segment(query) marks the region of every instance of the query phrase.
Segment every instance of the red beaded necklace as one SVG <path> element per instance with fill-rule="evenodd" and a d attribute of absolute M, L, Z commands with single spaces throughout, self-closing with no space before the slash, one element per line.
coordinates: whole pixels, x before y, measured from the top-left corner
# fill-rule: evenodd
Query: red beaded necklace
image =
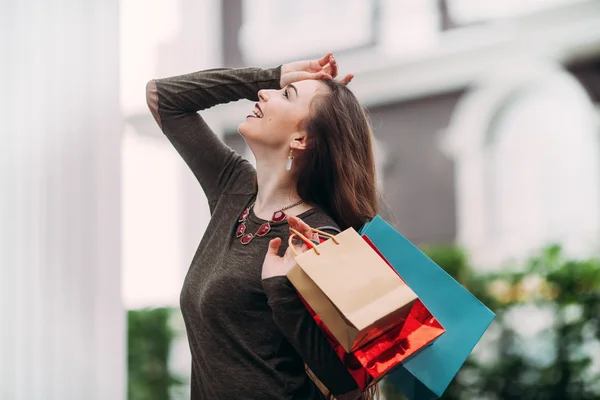
<path fill-rule="evenodd" d="M 243 211 L 239 218 L 238 222 L 240 223 L 236 231 L 236 237 L 241 238 L 240 240 L 243 245 L 249 244 L 255 236 L 263 237 L 271 230 L 271 223 L 276 223 L 285 220 L 287 216 L 284 212 L 286 210 L 294 207 L 303 203 L 303 199 L 299 201 L 274 212 L 270 220 L 262 224 L 258 229 L 255 234 L 245 232 L 247 228 L 246 223 L 248 217 L 250 213 L 250 209 L 252 209 L 255 203 L 253 203 Z"/>

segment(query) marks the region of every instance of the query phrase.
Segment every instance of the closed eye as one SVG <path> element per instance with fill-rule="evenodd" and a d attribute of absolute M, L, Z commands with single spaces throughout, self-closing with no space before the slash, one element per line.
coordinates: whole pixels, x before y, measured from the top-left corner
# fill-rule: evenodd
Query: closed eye
<path fill-rule="evenodd" d="M 289 95 L 288 88 L 287 86 L 284 90 L 283 95 L 285 98 L 289 99 Z"/>

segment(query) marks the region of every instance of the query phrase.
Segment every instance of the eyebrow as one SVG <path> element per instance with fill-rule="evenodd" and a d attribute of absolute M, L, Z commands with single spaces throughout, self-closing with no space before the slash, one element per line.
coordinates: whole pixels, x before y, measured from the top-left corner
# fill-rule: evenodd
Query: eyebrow
<path fill-rule="evenodd" d="M 298 97 L 298 92 L 296 87 L 292 84 L 288 84 L 288 88 L 292 88 L 296 93 L 296 97 Z"/>

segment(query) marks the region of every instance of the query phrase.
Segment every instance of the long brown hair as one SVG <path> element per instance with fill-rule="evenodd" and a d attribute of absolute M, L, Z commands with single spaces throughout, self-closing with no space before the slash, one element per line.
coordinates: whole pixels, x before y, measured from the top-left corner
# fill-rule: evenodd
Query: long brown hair
<path fill-rule="evenodd" d="M 297 191 L 301 198 L 322 208 L 343 230 L 352 227 L 358 230 L 363 224 L 374 217 L 378 211 L 378 207 L 371 125 L 365 111 L 353 93 L 344 84 L 331 80 L 324 80 L 325 91 L 316 95 L 311 105 L 311 112 L 304 126 L 308 135 L 306 149 L 298 160 L 298 178 Z M 362 394 L 360 400 L 368 400 L 379 398 L 378 385 L 373 385 Z M 329 400 L 335 398 L 307 367 L 307 373 Z"/>
<path fill-rule="evenodd" d="M 351 227 L 357 229 L 376 215 L 378 209 L 371 125 L 365 111 L 353 93 L 344 84 L 331 80 L 324 80 L 325 91 L 316 95 L 311 105 L 311 112 L 304 125 L 307 135 L 307 148 L 298 159 L 298 178 L 297 191 L 301 198 L 320 207 L 337 222 L 342 230 Z"/>

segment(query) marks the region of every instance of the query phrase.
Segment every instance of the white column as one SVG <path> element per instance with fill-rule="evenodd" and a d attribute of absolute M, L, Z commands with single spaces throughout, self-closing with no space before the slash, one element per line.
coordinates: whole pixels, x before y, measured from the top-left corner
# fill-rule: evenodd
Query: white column
<path fill-rule="evenodd" d="M 10 400 L 125 399 L 125 316 L 121 303 L 120 278 L 120 148 L 121 126 L 118 86 L 118 0 L 23 0 L 3 2 L 0 23 L 0 229 L 0 398 Z"/>

